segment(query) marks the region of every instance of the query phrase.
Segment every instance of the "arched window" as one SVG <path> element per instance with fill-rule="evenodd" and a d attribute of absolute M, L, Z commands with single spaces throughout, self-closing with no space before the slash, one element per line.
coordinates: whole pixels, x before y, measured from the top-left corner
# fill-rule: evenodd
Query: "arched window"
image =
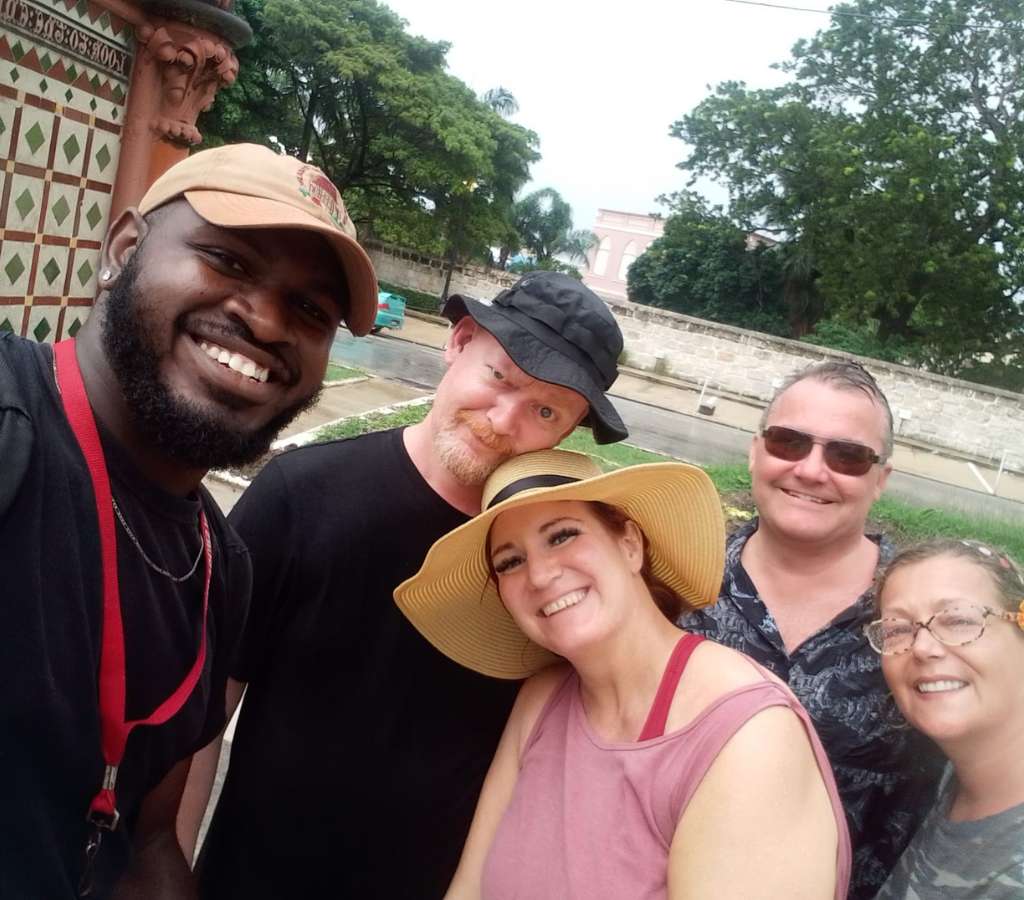
<path fill-rule="evenodd" d="M 611 237 L 605 236 L 601 239 L 595 254 L 592 270 L 594 275 L 599 276 L 604 276 L 607 268 L 611 247 Z"/>
<path fill-rule="evenodd" d="M 627 245 L 623 252 L 619 269 L 618 280 L 625 282 L 627 279 L 627 275 L 629 267 L 637 258 L 637 249 L 635 241 L 630 241 Z"/>

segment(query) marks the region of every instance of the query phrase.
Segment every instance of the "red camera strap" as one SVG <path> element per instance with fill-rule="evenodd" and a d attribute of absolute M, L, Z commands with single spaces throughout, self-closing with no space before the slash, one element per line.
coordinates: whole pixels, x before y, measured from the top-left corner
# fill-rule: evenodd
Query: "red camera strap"
<path fill-rule="evenodd" d="M 103 616 L 99 681 L 99 698 L 102 752 L 106 766 L 102 785 L 90 804 L 88 820 L 98 827 L 113 831 L 119 819 L 115 793 L 117 770 L 123 758 L 128 736 L 137 725 L 162 725 L 173 717 L 184 705 L 199 680 L 206 656 L 206 629 L 213 554 L 208 523 L 204 512 L 200 510 L 199 519 L 205 562 L 202 625 L 197 658 L 182 683 L 147 718 L 128 721 L 125 716 L 126 690 L 125 649 L 117 569 L 116 535 L 109 478 L 96 424 L 85 390 L 72 339 L 54 345 L 55 373 L 65 412 L 87 464 L 94 491 L 100 536 L 103 579 Z"/>

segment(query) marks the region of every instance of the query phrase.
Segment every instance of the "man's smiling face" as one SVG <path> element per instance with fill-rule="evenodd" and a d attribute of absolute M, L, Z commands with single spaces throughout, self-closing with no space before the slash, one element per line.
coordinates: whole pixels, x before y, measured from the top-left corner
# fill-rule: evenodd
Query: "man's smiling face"
<path fill-rule="evenodd" d="M 877 463 L 863 476 L 843 475 L 832 470 L 825 463 L 822 446 L 815 444 L 807 458 L 788 462 L 770 455 L 765 448 L 763 437 L 754 438 L 749 457 L 753 495 L 762 523 L 790 540 L 814 543 L 845 538 L 862 533 L 871 506 L 882 492 L 891 466 Z M 869 446 L 878 454 L 884 453 L 885 416 L 883 410 L 865 394 L 855 389 L 837 389 L 826 383 L 809 378 L 792 385 L 777 398 L 771 409 L 766 426 L 781 426 L 812 434 L 819 438 L 852 441 Z"/>
<path fill-rule="evenodd" d="M 183 464 L 197 468 L 243 463 L 261 456 L 280 429 L 316 399 L 346 299 L 344 275 L 335 255 L 320 235 L 296 229 L 221 229 L 200 218 L 184 200 L 175 201 L 148 216 L 149 231 L 124 265 L 101 307 L 103 345 L 141 435 Z"/>

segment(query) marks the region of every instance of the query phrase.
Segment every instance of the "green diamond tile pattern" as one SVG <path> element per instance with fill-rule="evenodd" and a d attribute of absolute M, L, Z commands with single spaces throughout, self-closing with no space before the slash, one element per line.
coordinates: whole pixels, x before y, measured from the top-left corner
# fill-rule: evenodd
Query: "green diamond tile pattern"
<path fill-rule="evenodd" d="M 63 143 L 62 148 L 67 162 L 70 163 L 78 156 L 81 151 L 81 146 L 76 136 L 73 134 Z"/>
<path fill-rule="evenodd" d="M 48 285 L 52 286 L 54 281 L 60 274 L 61 270 L 59 265 L 54 258 L 51 257 L 42 270 L 42 273 L 45 278 Z"/>
<path fill-rule="evenodd" d="M 25 266 L 19 255 L 15 254 L 8 262 L 4 270 L 8 277 L 11 284 L 15 283 L 25 271 Z"/>
<path fill-rule="evenodd" d="M 84 287 L 92 276 L 94 269 L 87 259 L 85 260 L 77 270 L 76 274 L 81 285 Z"/>
<path fill-rule="evenodd" d="M 76 6 L 76 10 L 80 16 L 85 16 L 88 12 L 88 3 L 84 0 L 79 0 Z"/>
<path fill-rule="evenodd" d="M 72 210 L 65 197 L 61 196 L 51 209 L 51 212 L 58 225 L 62 225 Z"/>
<path fill-rule="evenodd" d="M 15 205 L 23 221 L 35 206 L 35 201 L 26 187 L 19 196 L 15 200 Z"/>
<path fill-rule="evenodd" d="M 25 139 L 34 155 L 47 139 L 37 121 L 25 134 Z"/>
<path fill-rule="evenodd" d="M 81 114 L 121 125 L 128 88 L 124 81 L 101 66 L 71 58 L 70 54 L 39 37 L 28 37 L 2 28 L 5 60 L 0 58 L 0 81 L 25 92 L 21 100 L 0 97 L 0 155 L 34 167 L 51 165 L 57 176 L 49 189 L 36 169 L 0 174 L 7 228 L 37 233 L 36 241 L 18 236 L 18 242 L 1 240 L 0 293 L 9 297 L 0 308 L 0 331 L 24 332 L 41 343 L 76 335 L 87 317 L 87 307 L 70 306 L 63 314 L 50 297 L 62 297 L 63 303 L 85 303 L 95 281 L 99 264 L 97 251 L 66 247 L 70 237 L 99 239 L 105 227 L 120 140 L 102 123 L 88 122 Z M 103 7 L 88 0 L 72 0 L 28 0 L 28 6 L 56 8 L 71 28 L 102 37 L 133 53 L 131 31 L 114 14 L 98 16 Z M 46 298 L 30 308 L 21 308 L 22 294 Z M 65 184 L 67 174 L 90 178 L 88 185 Z M 21 116 L 21 127 L 14 129 L 16 114 Z M 45 243 L 37 243 L 42 232 L 49 235 Z M 55 110 L 51 101 L 64 105 Z"/>

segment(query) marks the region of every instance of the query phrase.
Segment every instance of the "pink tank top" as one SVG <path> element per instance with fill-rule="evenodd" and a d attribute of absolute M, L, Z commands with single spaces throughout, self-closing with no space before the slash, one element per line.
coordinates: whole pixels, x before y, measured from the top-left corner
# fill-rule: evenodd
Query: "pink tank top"
<path fill-rule="evenodd" d="M 700 640 L 689 634 L 681 640 L 670 660 L 642 736 L 657 735 L 630 743 L 606 743 L 593 732 L 586 719 L 575 672 L 571 672 L 549 698 L 526 743 L 514 792 L 486 859 L 482 883 L 482 900 L 666 900 L 668 853 L 679 820 L 709 767 L 732 735 L 756 713 L 773 706 L 792 708 L 805 726 L 829 794 L 839 833 L 836 900 L 846 898 L 852 856 L 846 822 L 828 759 L 805 711 L 790 690 L 769 678 L 722 695 L 681 730 L 662 735 L 669 703 L 690 652 Z"/>

